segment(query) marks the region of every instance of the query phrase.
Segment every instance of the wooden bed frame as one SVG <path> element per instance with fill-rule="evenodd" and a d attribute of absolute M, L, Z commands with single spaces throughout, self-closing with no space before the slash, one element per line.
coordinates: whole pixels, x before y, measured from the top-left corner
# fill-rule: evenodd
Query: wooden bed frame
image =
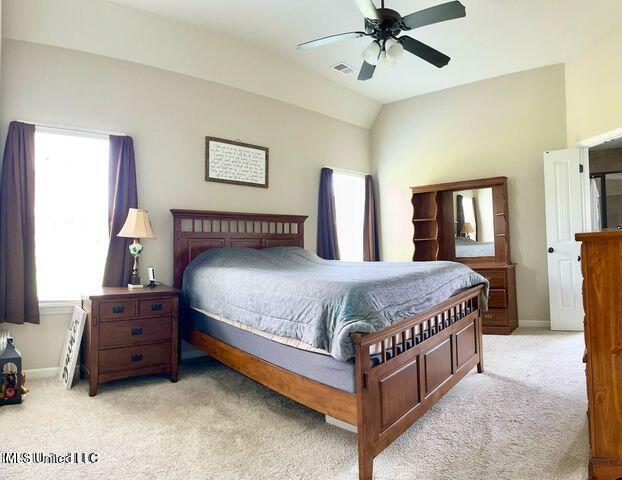
<path fill-rule="evenodd" d="M 404 432 L 475 366 L 480 374 L 483 370 L 482 343 L 482 329 L 479 300 L 482 287 L 478 286 L 455 296 L 427 311 L 401 321 L 378 332 L 353 335 L 355 354 L 356 393 L 352 394 L 317 382 L 262 360 L 193 328 L 187 328 L 186 337 L 191 344 L 235 370 L 273 390 L 315 410 L 357 427 L 359 474 L 361 480 L 372 480 L 373 459 Z M 238 213 L 183 210 L 171 210 L 174 220 L 174 286 L 181 287 L 184 269 L 195 256 L 209 248 L 228 247 L 265 248 L 275 246 L 303 246 L 305 216 Z M 407 338 L 414 338 L 416 332 L 427 332 L 422 342 L 403 349 Z M 380 362 L 371 362 L 372 352 L 382 352 Z"/>

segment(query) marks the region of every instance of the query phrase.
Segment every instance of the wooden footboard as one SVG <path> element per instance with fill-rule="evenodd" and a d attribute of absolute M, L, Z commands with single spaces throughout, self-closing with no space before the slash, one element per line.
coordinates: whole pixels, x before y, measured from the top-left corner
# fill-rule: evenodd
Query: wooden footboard
<path fill-rule="evenodd" d="M 358 422 L 359 478 L 363 480 L 371 480 L 373 475 L 373 459 L 405 431 L 476 365 L 479 372 L 483 372 L 481 319 L 479 307 L 479 298 L 482 287 L 476 287 L 454 297 L 431 310 L 400 322 L 379 332 L 367 334 L 357 334 L 353 336 L 356 349 L 356 387 Z"/>

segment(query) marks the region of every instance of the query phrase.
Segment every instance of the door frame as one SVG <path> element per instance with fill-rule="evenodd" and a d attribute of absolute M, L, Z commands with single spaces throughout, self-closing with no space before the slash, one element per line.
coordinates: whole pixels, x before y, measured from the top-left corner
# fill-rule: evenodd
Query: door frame
<path fill-rule="evenodd" d="M 577 146 L 581 151 L 581 159 L 583 166 L 582 190 L 583 206 L 583 231 L 591 231 L 591 213 L 590 182 L 589 159 L 589 149 L 611 140 L 622 138 L 622 127 L 595 136 L 582 141 L 578 142 Z"/>

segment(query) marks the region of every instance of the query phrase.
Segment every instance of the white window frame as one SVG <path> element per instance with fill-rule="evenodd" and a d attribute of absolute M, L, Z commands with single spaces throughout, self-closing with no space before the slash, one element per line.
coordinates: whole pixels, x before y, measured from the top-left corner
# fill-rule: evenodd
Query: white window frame
<path fill-rule="evenodd" d="M 34 124 L 37 131 L 42 132 L 54 133 L 65 132 L 74 136 L 82 136 L 92 138 L 101 138 L 105 136 L 126 136 L 125 133 L 119 132 L 81 128 L 68 126 L 63 126 L 30 121 L 22 121 L 23 123 Z M 82 298 L 69 298 L 67 299 L 41 300 L 38 302 L 40 315 L 43 316 L 72 314 L 74 306 L 81 305 Z"/>
<path fill-rule="evenodd" d="M 334 175 L 343 175 L 361 178 L 363 183 L 363 189 L 365 189 L 365 177 L 370 174 L 367 173 L 348 170 L 330 167 L 333 171 L 333 190 L 335 190 L 334 181 Z M 364 248 L 363 244 L 364 216 L 365 215 L 364 208 L 364 202 L 363 204 L 363 210 L 361 216 L 363 223 L 361 230 L 361 246 L 363 246 L 363 256 L 359 261 L 364 261 Z M 337 231 L 339 231 L 339 226 L 337 226 Z M 351 260 L 343 260 L 346 261 L 353 261 Z M 341 249 L 341 243 L 340 245 L 340 251 Z M 337 206 L 335 205 L 335 206 L 337 210 Z M 339 237 L 338 242 L 339 244 Z"/>

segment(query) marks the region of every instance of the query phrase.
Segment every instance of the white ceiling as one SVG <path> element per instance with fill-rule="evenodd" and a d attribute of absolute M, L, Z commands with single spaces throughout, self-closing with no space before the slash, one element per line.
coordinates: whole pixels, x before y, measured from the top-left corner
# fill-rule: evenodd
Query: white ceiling
<path fill-rule="evenodd" d="M 362 29 L 362 16 L 350 0 L 114 0 L 115 2 L 174 19 L 199 25 L 260 46 L 379 102 L 388 103 L 421 94 L 510 73 L 563 62 L 622 24 L 622 0 L 461 0 L 467 9 L 467 17 L 421 28 L 409 34 L 452 57 L 451 64 L 440 70 L 411 55 L 405 55 L 396 67 L 377 71 L 373 79 L 366 82 L 357 82 L 356 74 L 346 77 L 330 68 L 337 63 L 344 62 L 358 68 L 362 62 L 360 53 L 370 41 L 364 38 L 345 41 L 306 52 L 298 52 L 294 47 L 299 43 L 332 34 Z M 386 6 L 398 11 L 403 15 L 441 3 L 446 0 L 386 0 Z"/>

